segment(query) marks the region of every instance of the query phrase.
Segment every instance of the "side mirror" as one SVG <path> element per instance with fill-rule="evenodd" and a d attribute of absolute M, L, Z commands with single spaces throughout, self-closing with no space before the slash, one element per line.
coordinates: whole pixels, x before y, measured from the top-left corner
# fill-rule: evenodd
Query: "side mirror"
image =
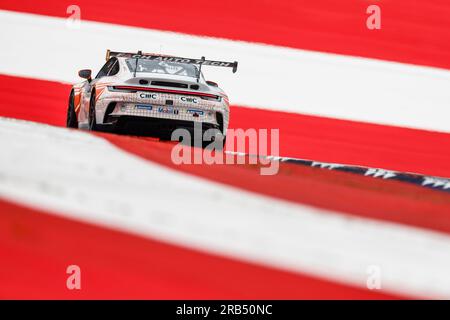
<path fill-rule="evenodd" d="M 207 83 L 207 84 L 211 86 L 218 87 L 218 84 L 216 82 L 210 81 L 209 80 L 205 82 Z"/>
<path fill-rule="evenodd" d="M 78 72 L 79 77 L 86 79 L 89 81 L 91 80 L 91 75 L 92 71 L 89 69 L 83 69 Z"/>

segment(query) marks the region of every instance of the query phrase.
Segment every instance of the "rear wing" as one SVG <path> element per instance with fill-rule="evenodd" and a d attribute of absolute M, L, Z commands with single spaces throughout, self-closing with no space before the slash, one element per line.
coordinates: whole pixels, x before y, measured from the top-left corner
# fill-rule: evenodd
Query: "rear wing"
<path fill-rule="evenodd" d="M 143 53 L 139 50 L 137 53 L 117 52 L 111 51 L 108 49 L 106 53 L 106 60 L 108 60 L 112 57 L 123 57 L 139 59 L 144 59 L 158 61 L 162 61 L 182 63 L 195 64 L 202 66 L 205 65 L 205 66 L 228 67 L 232 68 L 233 73 L 237 72 L 238 61 L 231 62 L 210 60 L 206 60 L 204 56 L 200 59 L 187 58 L 170 56 L 154 54 L 147 53 Z"/>

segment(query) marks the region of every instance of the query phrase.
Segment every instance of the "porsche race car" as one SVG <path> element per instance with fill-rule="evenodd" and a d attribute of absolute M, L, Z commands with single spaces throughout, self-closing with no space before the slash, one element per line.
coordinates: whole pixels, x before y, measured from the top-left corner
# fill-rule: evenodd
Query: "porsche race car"
<path fill-rule="evenodd" d="M 199 59 L 185 58 L 142 53 L 112 52 L 108 50 L 106 56 L 106 63 L 93 79 L 89 69 L 80 70 L 78 74 L 84 81 L 73 86 L 70 94 L 67 115 L 67 127 L 94 130 L 121 132 L 138 135 L 154 135 L 168 140 L 173 129 L 181 128 L 192 129 L 195 123 L 200 124 L 203 131 L 211 128 L 218 129 L 225 139 L 229 120 L 229 100 L 224 91 L 214 82 L 205 80 L 202 71 L 202 66 L 230 67 L 235 73 L 237 69 L 237 62 L 231 62 L 207 60 L 203 57 Z"/>

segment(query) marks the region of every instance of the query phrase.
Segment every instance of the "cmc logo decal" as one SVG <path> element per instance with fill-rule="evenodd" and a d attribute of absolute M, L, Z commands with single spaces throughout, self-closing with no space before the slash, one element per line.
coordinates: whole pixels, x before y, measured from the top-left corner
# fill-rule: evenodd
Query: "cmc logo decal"
<path fill-rule="evenodd" d="M 181 101 L 186 102 L 193 103 L 197 104 L 198 102 L 197 98 L 189 97 L 181 97 L 181 99 L 180 97 Z"/>
<path fill-rule="evenodd" d="M 157 99 L 157 95 L 152 93 L 153 94 L 147 93 L 141 93 L 140 96 L 140 98 L 155 99 Z"/>

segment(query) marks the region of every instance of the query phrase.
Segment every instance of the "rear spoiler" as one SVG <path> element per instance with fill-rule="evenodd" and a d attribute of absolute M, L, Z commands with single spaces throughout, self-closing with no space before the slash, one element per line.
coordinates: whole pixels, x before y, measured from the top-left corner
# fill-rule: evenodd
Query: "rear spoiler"
<path fill-rule="evenodd" d="M 206 66 L 231 67 L 234 74 L 237 71 L 238 61 L 231 62 L 210 60 L 206 60 L 204 56 L 200 59 L 187 58 L 170 56 L 153 54 L 143 53 L 139 50 L 137 53 L 117 52 L 111 51 L 108 49 L 106 53 L 106 60 L 108 60 L 112 57 L 125 57 L 139 59 L 143 59 L 159 61 L 176 62 L 181 63 L 196 64 L 201 66 L 205 65 Z"/>

